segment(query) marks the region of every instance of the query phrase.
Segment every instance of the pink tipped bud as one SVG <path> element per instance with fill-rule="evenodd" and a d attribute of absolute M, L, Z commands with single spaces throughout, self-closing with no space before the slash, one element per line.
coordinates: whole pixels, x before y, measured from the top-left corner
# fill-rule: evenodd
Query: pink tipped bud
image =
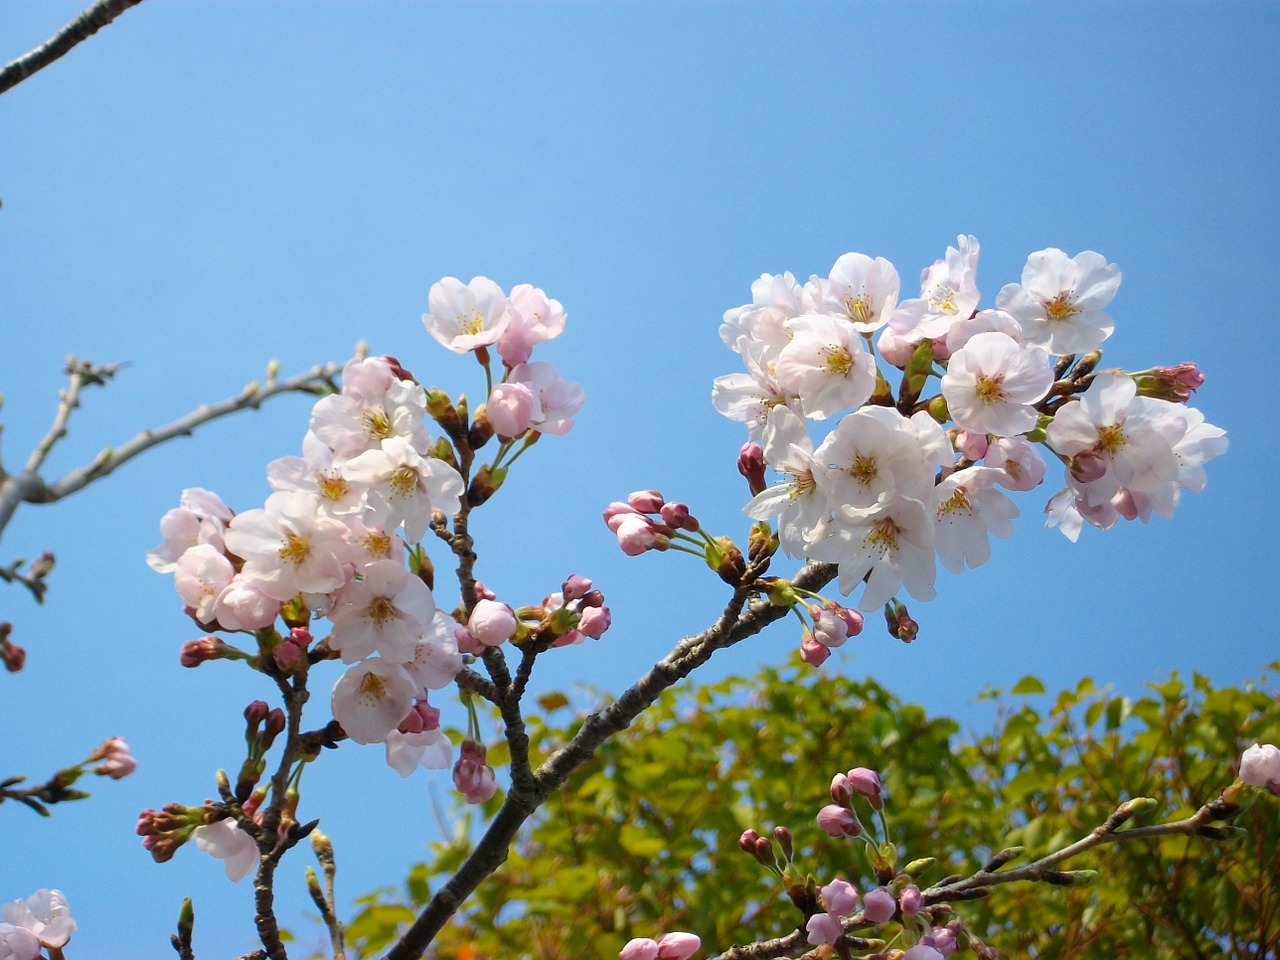
<path fill-rule="evenodd" d="M 851 810 L 845 807 L 833 804 L 825 806 L 819 811 L 816 817 L 817 823 L 825 832 L 834 837 L 855 837 L 860 835 L 863 829 L 861 824 Z"/>
<path fill-rule="evenodd" d="M 843 879 L 836 879 L 829 884 L 821 888 L 823 900 L 829 913 L 843 916 L 852 913 L 859 899 L 859 891 Z"/>
<path fill-rule="evenodd" d="M 665 935 L 658 942 L 658 960 L 688 960 L 700 947 L 700 938 L 694 934 L 682 932 L 673 932 Z"/>
<path fill-rule="evenodd" d="M 396 358 L 392 356 L 385 356 L 380 358 L 390 367 L 391 371 L 399 380 L 406 381 L 415 381 L 413 374 L 404 368 Z"/>
<path fill-rule="evenodd" d="M 454 767 L 453 778 L 456 787 L 469 804 L 480 804 L 488 801 L 497 792 L 494 770 L 485 763 L 486 750 L 483 746 L 469 740 L 464 740 L 460 748 L 460 757 Z"/>
<path fill-rule="evenodd" d="M 832 779 L 830 787 L 830 793 L 833 803 L 846 807 L 850 805 L 853 789 L 845 773 L 837 773 Z"/>
<path fill-rule="evenodd" d="M 11 673 L 21 672 L 25 663 L 26 653 L 24 648 L 12 642 L 6 642 L 0 645 L 0 657 L 6 670 Z"/>
<path fill-rule="evenodd" d="M 1173 367 L 1159 367 L 1133 375 L 1140 396 L 1147 396 L 1174 402 L 1187 402 L 1195 390 L 1204 384 L 1205 378 L 1196 365 L 1190 362 L 1185 362 Z"/>
<path fill-rule="evenodd" d="M 205 662 L 221 658 L 226 645 L 219 637 L 209 635 L 196 640 L 187 641 L 182 644 L 180 655 L 180 662 L 183 667 L 193 668 Z"/>
<path fill-rule="evenodd" d="M 599 640 L 611 624 L 611 614 L 608 607 L 590 607 L 583 610 L 577 630 L 584 635 Z"/>
<path fill-rule="evenodd" d="M 657 960 L 659 948 L 657 942 L 649 938 L 634 938 L 627 943 L 619 954 L 619 960 Z"/>
<path fill-rule="evenodd" d="M 95 774 L 119 780 L 135 771 L 138 764 L 131 754 L 125 739 L 118 737 L 112 737 L 95 749 L 88 759 L 91 761 L 98 760 L 104 761 L 92 770 Z"/>
<path fill-rule="evenodd" d="M 688 506 L 682 503 L 666 503 L 661 507 L 660 512 L 663 522 L 674 529 L 681 529 L 695 533 L 699 528 L 699 522 L 690 513 Z"/>
<path fill-rule="evenodd" d="M 738 841 L 739 847 L 744 851 L 754 856 L 755 846 L 761 835 L 755 829 L 748 829 L 741 834 Z"/>
<path fill-rule="evenodd" d="M 806 629 L 801 639 L 801 660 L 815 667 L 821 666 L 830 656 L 830 648 L 816 639 L 812 633 Z"/>
<path fill-rule="evenodd" d="M 904 915 L 908 917 L 913 916 L 918 913 L 923 905 L 923 900 L 921 890 L 914 884 L 909 884 L 902 892 L 900 900 L 901 908 Z"/>
<path fill-rule="evenodd" d="M 250 730 L 255 732 L 262 723 L 267 717 L 270 712 L 269 705 L 263 701 L 259 700 L 255 700 L 248 705 L 244 711 L 244 717 Z"/>
<path fill-rule="evenodd" d="M 562 598 L 567 602 L 584 597 L 592 590 L 593 582 L 589 579 L 577 574 L 571 574 L 562 585 Z"/>
<path fill-rule="evenodd" d="M 738 457 L 737 466 L 740 473 L 747 480 L 751 494 L 755 496 L 764 491 L 767 487 L 765 479 L 765 461 L 762 448 L 760 444 L 753 441 L 745 444 L 742 448 Z"/>
<path fill-rule="evenodd" d="M 878 810 L 883 808 L 881 781 L 877 772 L 868 768 L 858 767 L 849 771 L 847 775 L 849 784 L 852 790 L 870 801 L 873 808 Z"/>
<path fill-rule="evenodd" d="M 264 750 L 269 748 L 276 737 L 285 729 L 286 723 L 285 715 L 282 709 L 276 708 L 269 712 L 265 720 L 261 739 Z"/>
<path fill-rule="evenodd" d="M 641 513 L 658 513 L 666 502 L 661 493 L 655 490 L 635 491 L 627 496 L 627 502 L 632 508 Z"/>
<path fill-rule="evenodd" d="M 897 911 L 897 903 L 892 893 L 884 887 L 879 887 L 866 893 L 863 898 L 863 915 L 871 923 L 883 923 L 892 919 Z"/>
<path fill-rule="evenodd" d="M 969 460 L 976 461 L 983 459 L 986 455 L 989 444 L 988 435 L 984 433 L 977 433 L 964 430 L 960 430 L 956 435 L 954 442 L 957 449 Z"/>
<path fill-rule="evenodd" d="M 620 518 L 618 525 L 613 529 L 622 550 L 627 556 L 637 556 L 651 549 L 659 548 L 657 533 L 652 522 L 645 516 L 638 514 L 632 514 Z"/>
<path fill-rule="evenodd" d="M 640 514 L 627 503 L 615 502 L 609 504 L 603 512 L 602 516 L 611 532 L 616 533 L 618 525 L 622 522 L 623 518 Z"/>

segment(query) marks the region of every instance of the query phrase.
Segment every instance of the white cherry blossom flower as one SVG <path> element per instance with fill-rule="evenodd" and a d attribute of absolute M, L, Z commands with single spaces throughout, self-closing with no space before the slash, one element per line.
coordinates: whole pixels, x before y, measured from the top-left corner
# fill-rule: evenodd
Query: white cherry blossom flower
<path fill-rule="evenodd" d="M 978 567 L 990 558 L 989 534 L 1009 540 L 1014 532 L 1011 520 L 1019 515 L 1019 510 L 1006 495 L 992 486 L 1001 473 L 993 467 L 973 466 L 952 474 L 936 485 L 933 500 L 935 523 L 934 547 L 943 566 L 954 573 L 962 573 L 966 567 Z"/>
<path fill-rule="evenodd" d="M 957 237 L 957 247 L 948 247 L 944 258 L 922 271 L 920 297 L 902 301 L 889 320 L 890 326 L 900 335 L 912 340 L 924 338 L 932 339 L 946 336 L 952 325 L 969 317 L 981 299 L 976 284 L 976 270 L 980 247 L 975 237 L 962 235 Z"/>
<path fill-rule="evenodd" d="M 344 663 L 352 663 L 376 652 L 391 662 L 402 663 L 413 658 L 415 647 L 423 636 L 436 611 L 431 591 L 421 579 L 410 575 L 403 565 L 393 560 L 379 560 L 362 569 L 361 578 L 353 580 L 338 590 L 328 614 L 334 625 L 328 645 L 339 652 Z"/>
<path fill-rule="evenodd" d="M 443 346 L 455 353 L 465 353 L 496 342 L 505 331 L 510 319 L 507 298 L 499 286 L 485 277 L 475 277 L 467 285 L 452 277 L 446 277 L 432 286 L 429 292 L 429 313 L 423 316 L 423 323 L 429 333 Z"/>
<path fill-rule="evenodd" d="M 458 512 L 464 485 L 461 476 L 449 465 L 434 457 L 423 457 L 406 441 L 396 438 L 385 441 L 381 448 L 368 450 L 345 464 L 344 471 L 349 478 L 367 486 L 368 519 L 392 529 L 403 522 L 407 539 L 411 544 L 420 541 L 428 529 L 432 512 L 439 510 L 450 516 Z"/>
<path fill-rule="evenodd" d="M 505 329 L 496 342 L 498 351 L 508 369 L 529 361 L 533 346 L 559 336 L 565 330 L 566 316 L 562 303 L 547 297 L 544 291 L 529 284 L 519 284 L 512 289 L 508 303 L 509 319 Z"/>
<path fill-rule="evenodd" d="M 913 497 L 922 503 L 928 500 L 934 481 L 938 456 L 948 465 L 954 456 L 949 443 L 935 422 L 932 428 L 904 417 L 891 407 L 867 406 L 844 417 L 814 453 L 816 482 L 831 504 L 867 509 L 882 501 L 901 496 Z"/>
<path fill-rule="evenodd" d="M 1047 353 L 1040 348 L 1022 346 L 1004 332 L 978 333 L 951 356 L 947 371 L 941 380 L 941 390 L 953 420 L 966 430 L 1012 437 L 1035 429 L 1039 415 L 1032 405 L 1046 395 L 1053 382 L 1053 374 Z"/>
<path fill-rule="evenodd" d="M 449 615 L 437 610 L 428 624 L 424 633 L 415 646 L 412 657 L 402 665 L 421 689 L 441 689 L 450 685 L 464 664 L 455 639 L 458 624 Z"/>
<path fill-rule="evenodd" d="M 313 406 L 310 428 L 317 438 L 333 450 L 333 463 L 338 464 L 367 450 L 377 448 L 386 441 L 397 438 L 407 441 L 417 449 L 425 449 L 429 440 L 424 424 L 426 400 L 422 387 L 416 383 L 399 379 L 382 357 L 349 361 L 344 368 L 342 394 L 323 397 Z"/>
<path fill-rule="evenodd" d="M 508 383 L 525 385 L 535 396 L 537 408 L 531 418 L 529 429 L 539 433 L 561 436 L 567 434 L 573 426 L 573 418 L 579 411 L 585 399 L 584 391 L 578 383 L 562 379 L 558 371 L 551 363 L 535 362 L 517 365 L 511 372 Z"/>
<path fill-rule="evenodd" d="M 68 903 L 61 891 L 54 889 L 40 889 L 25 900 L 16 900 L 4 905 L 0 912 L 5 922 L 28 931 L 38 940 L 38 945 L 57 949 L 66 945 L 76 928 L 76 921 L 71 917 Z"/>
<path fill-rule="evenodd" d="M 223 549 L 223 533 L 234 514 L 215 494 L 201 488 L 189 488 L 182 491 L 179 507 L 167 512 L 159 521 L 163 542 L 147 554 L 147 564 L 159 573 L 169 573 L 175 569 L 177 561 L 188 548 L 203 543 L 211 545 L 221 553 Z"/>
<path fill-rule="evenodd" d="M 805 290 L 813 306 L 812 313 L 839 316 L 849 321 L 859 333 L 870 333 L 885 325 L 897 305 L 900 286 L 899 275 L 891 263 L 882 257 L 873 259 L 863 254 L 851 252 L 839 257 L 826 279 L 812 277 Z"/>
<path fill-rule="evenodd" d="M 235 575 L 234 567 L 228 558 L 210 544 L 198 544 L 185 552 L 178 560 L 175 572 L 175 587 L 187 606 L 193 608 L 197 619 L 202 623 L 212 623 L 215 617 L 215 604 L 223 590 L 229 585 Z"/>
<path fill-rule="evenodd" d="M 350 549 L 346 541 L 347 527 L 341 522 L 324 516 L 316 497 L 303 493 L 283 491 L 270 495 L 262 509 L 247 511 L 233 518 L 225 536 L 228 550 L 247 561 L 240 574 L 247 580 L 252 580 L 260 590 L 276 600 L 286 601 L 298 594 L 326 594 L 343 585 L 348 577 L 343 565 L 349 559 Z"/>
<path fill-rule="evenodd" d="M 780 544 L 790 557 L 802 556 L 806 542 L 828 516 L 830 509 L 827 498 L 817 487 L 814 473 L 817 462 L 814 457 L 813 444 L 803 420 L 787 407 L 776 407 L 771 416 L 764 434 L 763 448 L 766 461 L 777 472 L 789 476 L 788 480 L 764 490 L 748 503 L 743 512 L 753 519 L 762 520 L 777 518 Z"/>
<path fill-rule="evenodd" d="M 1061 249 L 1049 248 L 1029 255 L 1023 271 L 1021 284 L 1007 284 L 997 295 L 996 306 L 1010 314 L 1021 323 L 1026 343 L 1042 346 L 1055 355 L 1087 352 L 1098 348 L 1112 333 L 1115 324 L 1103 310 L 1113 298 L 1121 281 L 1120 269 L 1095 252 L 1089 250 L 1069 258 Z"/>
<path fill-rule="evenodd" d="M 431 730 L 424 730 L 414 733 L 404 733 L 394 729 L 385 737 L 386 762 L 403 777 L 409 777 L 418 766 L 428 769 L 446 769 L 453 765 L 452 746 L 447 736 L 439 728 Z"/>
<path fill-rule="evenodd" d="M 861 611 L 876 610 L 903 588 L 916 600 L 927 601 L 935 598 L 936 565 L 934 547 L 934 521 L 924 504 L 907 496 L 880 501 L 870 509 L 841 508 L 835 523 L 826 528 L 824 535 L 809 546 L 808 555 L 814 559 L 838 563 L 839 589 L 846 595 L 865 579 L 867 584 L 857 605 Z"/>
<path fill-rule="evenodd" d="M 238 882 L 253 872 L 259 861 L 259 852 L 256 842 L 232 820 L 224 819 L 213 823 L 197 827 L 192 834 L 198 848 L 216 858 L 224 861 L 224 867 L 227 877 L 233 882 Z"/>
<path fill-rule="evenodd" d="M 876 381 L 875 362 L 852 324 L 836 317 L 816 314 L 789 319 L 785 325 L 792 339 L 781 351 L 775 367 L 777 382 L 784 393 L 796 394 L 805 417 L 824 419 L 846 409 L 859 407 L 872 395 Z"/>
<path fill-rule="evenodd" d="M 362 744 L 380 742 L 404 720 L 419 693 L 418 685 L 403 667 L 379 658 L 370 658 L 350 668 L 336 683 L 332 693 L 332 709 L 334 717 L 353 741 Z"/>

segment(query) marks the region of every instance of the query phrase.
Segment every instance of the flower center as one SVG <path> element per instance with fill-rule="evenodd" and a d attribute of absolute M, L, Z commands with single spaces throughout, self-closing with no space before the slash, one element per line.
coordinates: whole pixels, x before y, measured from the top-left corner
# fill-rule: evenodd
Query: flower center
<path fill-rule="evenodd" d="M 363 543 L 364 548 L 371 556 L 379 558 L 389 558 L 391 550 L 392 542 L 390 535 L 384 532 L 371 532 L 364 538 Z"/>
<path fill-rule="evenodd" d="M 479 333 L 483 325 L 483 316 L 478 308 L 473 307 L 465 314 L 459 317 L 458 321 L 460 332 L 467 335 L 475 335 Z"/>
<path fill-rule="evenodd" d="M 412 466 L 404 465 L 394 471 L 389 480 L 389 485 L 393 494 L 397 496 L 408 496 L 415 492 L 418 484 L 419 476 L 416 470 Z"/>
<path fill-rule="evenodd" d="M 363 413 L 361 419 L 361 426 L 365 434 L 371 439 L 380 440 L 386 438 L 391 432 L 390 419 L 381 405 L 367 408 Z"/>
<path fill-rule="evenodd" d="M 958 513 L 973 514 L 973 507 L 963 487 L 957 487 L 952 496 L 938 507 L 937 516 L 939 520 Z"/>
<path fill-rule="evenodd" d="M 845 306 L 849 316 L 855 323 L 869 324 L 873 322 L 873 312 L 867 295 L 863 293 L 855 297 L 848 294 L 845 298 Z"/>
<path fill-rule="evenodd" d="M 339 501 L 347 493 L 349 486 L 346 480 L 339 475 L 335 474 L 317 473 L 317 488 L 321 496 L 332 501 Z"/>
<path fill-rule="evenodd" d="M 1050 301 L 1045 302 L 1044 306 L 1048 319 L 1055 321 L 1062 321 L 1074 314 L 1079 312 L 1073 301 L 1071 291 L 1062 291 Z"/>
<path fill-rule="evenodd" d="M 1097 448 L 1112 456 L 1127 444 L 1127 439 L 1120 424 L 1112 424 L 1100 428 L 1098 432 L 1098 439 Z"/>
<path fill-rule="evenodd" d="M 853 358 L 851 352 L 846 347 L 825 347 L 821 350 L 824 355 L 824 367 L 828 373 L 838 376 L 845 376 L 853 365 Z"/>
<path fill-rule="evenodd" d="M 365 614 L 366 618 L 380 625 L 394 619 L 397 614 L 397 609 L 391 599 L 387 597 L 379 596 L 374 598 L 366 609 Z"/>
<path fill-rule="evenodd" d="M 864 456 L 860 455 L 855 458 L 853 465 L 849 468 L 848 473 L 858 484 L 864 488 L 878 477 L 878 467 L 876 458 L 872 456 Z"/>
<path fill-rule="evenodd" d="M 299 565 L 308 558 L 310 550 L 308 538 L 289 531 L 286 536 L 285 542 L 280 549 L 279 556 L 286 562 Z"/>
<path fill-rule="evenodd" d="M 999 375 L 979 375 L 976 380 L 975 389 L 977 398 L 985 405 L 990 405 L 1005 399 L 1005 394 L 1001 388 L 1003 377 Z"/>
<path fill-rule="evenodd" d="M 369 672 L 364 675 L 357 690 L 356 695 L 361 702 L 368 706 L 375 706 L 386 699 L 386 686 L 382 678 L 373 672 Z"/>
<path fill-rule="evenodd" d="M 954 315 L 959 310 L 955 303 L 956 290 L 947 285 L 939 285 L 931 291 L 929 303 L 932 310 L 948 315 Z"/>
<path fill-rule="evenodd" d="M 897 551 L 899 543 L 899 528 L 891 518 L 885 518 L 874 523 L 865 538 L 865 543 L 872 549 L 878 550 L 882 557 L 891 551 Z"/>

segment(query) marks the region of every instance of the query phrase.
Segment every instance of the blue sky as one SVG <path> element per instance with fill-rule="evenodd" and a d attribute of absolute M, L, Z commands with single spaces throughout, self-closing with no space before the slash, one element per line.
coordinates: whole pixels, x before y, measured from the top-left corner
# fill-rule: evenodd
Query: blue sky
<path fill-rule="evenodd" d="M 1209 380 L 1195 401 L 1232 439 L 1204 494 L 1186 496 L 1174 521 L 1085 531 L 1077 545 L 1040 526 L 1048 489 L 1021 497 L 1017 537 L 961 579 L 942 573 L 936 603 L 913 606 L 922 636 L 904 648 L 874 624 L 825 668 L 873 675 L 902 696 L 981 727 L 988 716 L 973 696 L 1035 671 L 1053 688 L 1089 674 L 1128 693 L 1174 669 L 1242 683 L 1280 655 L 1271 604 L 1277 523 L 1270 501 L 1279 467 L 1272 393 L 1277 241 L 1277 8 L 1271 4 L 767 3 L 257 3 L 148 0 L 62 60 L 0 98 L 0 317 L 10 348 L 0 353 L 5 465 L 14 469 L 49 424 L 66 355 L 131 364 L 107 390 L 88 394 L 49 470 L 69 470 L 137 431 L 236 391 L 277 357 L 286 372 L 349 356 L 357 339 L 398 357 L 424 381 L 475 397 L 484 387 L 475 365 L 438 349 L 420 326 L 430 284 L 444 275 L 536 283 L 567 306 L 569 331 L 543 353 L 589 396 L 574 433 L 539 444 L 476 522 L 482 577 L 512 603 L 535 602 L 573 571 L 594 577 L 613 607 L 614 627 L 601 644 L 561 651 L 541 689 L 586 683 L 617 693 L 683 635 L 706 626 L 724 601 L 713 576 L 682 555 L 623 558 L 598 516 L 608 502 L 647 486 L 687 502 L 710 530 L 741 536 L 746 492 L 733 464 L 744 434 L 709 406 L 711 379 L 740 369 L 716 334 L 723 310 L 746 301 L 759 273 L 823 274 L 850 249 L 893 260 L 905 286 L 964 232 L 983 242 L 978 279 L 987 306 L 1035 249 L 1099 250 L 1124 271 L 1104 367 L 1197 360 Z M 168 579 L 145 567 L 160 518 L 187 485 L 216 489 L 237 510 L 261 505 L 267 460 L 298 452 L 309 404 L 293 397 L 167 446 L 56 507 L 22 507 L 0 546 L 0 562 L 53 549 L 59 561 L 43 608 L 12 587 L 0 609 L 30 653 L 24 673 L 1 678 L 6 744 L 0 771 L 40 778 L 116 733 L 133 744 L 140 771 L 43 821 L 10 804 L 2 809 L 8 846 L 0 900 L 60 886 L 81 921 L 69 957 L 163 956 L 182 895 L 195 897 L 197 956 L 226 956 L 253 948 L 250 893 L 194 848 L 157 867 L 132 833 L 138 810 L 213 795 L 212 771 L 240 763 L 243 704 L 270 691 L 247 671 L 224 663 L 182 671 L 176 650 L 193 633 Z M 306 776 L 302 816 L 319 818 L 337 847 L 342 897 L 397 881 L 435 832 L 431 799 L 449 800 L 447 777 L 396 778 L 373 747 L 328 753 Z M 0 60 L 35 47 L 80 10 L 80 2 L 17 0 L 0 7 Z M 784 625 L 712 662 L 708 678 L 786 660 L 798 638 Z M 300 853 L 280 873 L 282 921 L 309 937 Z"/>

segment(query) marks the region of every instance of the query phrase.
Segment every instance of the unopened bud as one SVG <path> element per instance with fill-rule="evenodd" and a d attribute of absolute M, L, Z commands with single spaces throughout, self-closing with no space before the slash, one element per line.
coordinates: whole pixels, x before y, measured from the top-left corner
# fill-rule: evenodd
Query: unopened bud
<path fill-rule="evenodd" d="M 999 869 L 1013 860 L 1021 856 L 1025 852 L 1025 848 L 1021 846 L 1013 846 L 1003 849 L 995 854 L 986 862 L 982 868 L 983 872 L 991 872 Z"/>
<path fill-rule="evenodd" d="M 212 635 L 208 635 L 197 640 L 186 641 L 182 645 L 180 653 L 180 662 L 183 667 L 194 668 L 202 663 L 221 658 L 227 645 L 219 637 Z"/>
<path fill-rule="evenodd" d="M 486 465 L 479 468 L 472 480 L 467 493 L 467 499 L 470 506 L 475 507 L 481 505 L 494 495 L 504 482 L 508 472 L 506 467 L 500 467 L 492 468 Z"/>
<path fill-rule="evenodd" d="M 411 372 L 403 367 L 396 357 L 387 355 L 381 358 L 390 368 L 392 372 L 399 380 L 404 381 L 416 382 L 416 379 Z"/>
<path fill-rule="evenodd" d="M 662 505 L 659 512 L 663 522 L 674 529 L 681 529 L 695 533 L 699 528 L 699 524 L 696 518 L 690 514 L 688 506 L 682 503 L 669 502 Z"/>
<path fill-rule="evenodd" d="M 761 521 L 753 525 L 749 533 L 748 546 L 748 557 L 752 564 L 759 564 L 761 560 L 771 557 L 777 550 L 779 546 L 779 539 L 768 522 Z M 761 570 L 766 569 L 762 565 Z"/>
<path fill-rule="evenodd" d="M 745 561 L 738 547 L 728 537 L 721 537 L 707 544 L 705 554 L 706 562 L 719 576 L 726 583 L 737 587 L 746 571 Z"/>
<path fill-rule="evenodd" d="M 628 505 L 638 512 L 645 513 L 658 513 L 666 502 L 661 493 L 656 490 L 633 491 L 627 498 Z"/>
<path fill-rule="evenodd" d="M 486 405 L 481 405 L 476 411 L 467 435 L 469 446 L 474 450 L 481 448 L 494 436 L 495 431 L 488 418 Z"/>
<path fill-rule="evenodd" d="M 738 457 L 737 466 L 740 473 L 747 480 L 751 494 L 755 496 L 764 491 L 767 487 L 765 479 L 765 462 L 762 448 L 760 444 L 753 441 L 745 444 L 742 448 Z"/>
<path fill-rule="evenodd" d="M 792 834 L 789 829 L 784 826 L 779 825 L 774 827 L 773 835 L 779 844 L 782 850 L 785 860 L 790 861 L 793 857 L 794 851 Z"/>
<path fill-rule="evenodd" d="M 908 863 L 904 868 L 905 873 L 914 877 L 926 871 L 936 863 L 936 858 L 932 857 L 926 857 L 914 860 Z"/>
<path fill-rule="evenodd" d="M 1047 871 L 1042 878 L 1047 882 L 1054 885 L 1072 887 L 1083 887 L 1091 885 L 1096 879 L 1098 875 L 1096 870 L 1087 870 L 1061 871 Z"/>

